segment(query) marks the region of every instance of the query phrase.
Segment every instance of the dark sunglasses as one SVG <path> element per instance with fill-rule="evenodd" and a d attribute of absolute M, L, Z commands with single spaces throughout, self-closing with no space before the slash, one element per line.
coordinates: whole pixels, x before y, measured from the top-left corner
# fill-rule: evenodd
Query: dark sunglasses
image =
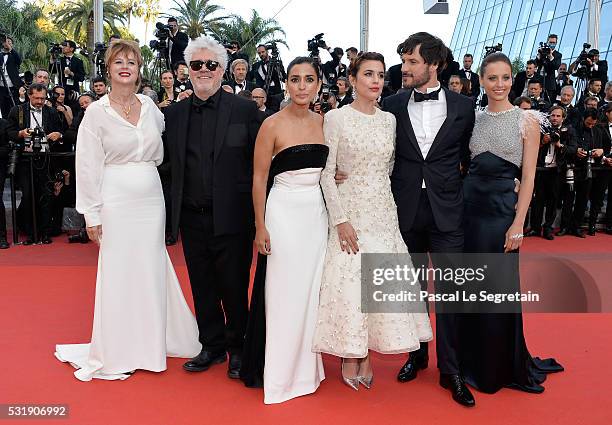
<path fill-rule="evenodd" d="M 200 71 L 202 68 L 202 66 L 206 66 L 206 68 L 210 71 L 215 71 L 219 66 L 220 65 L 218 61 L 208 60 L 204 61 L 200 60 L 190 61 L 189 65 L 192 71 Z"/>

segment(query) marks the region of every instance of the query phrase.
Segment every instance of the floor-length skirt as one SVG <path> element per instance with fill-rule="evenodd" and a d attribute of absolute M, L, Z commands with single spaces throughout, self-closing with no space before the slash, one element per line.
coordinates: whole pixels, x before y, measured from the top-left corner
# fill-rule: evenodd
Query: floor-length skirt
<path fill-rule="evenodd" d="M 128 378 L 130 372 L 140 369 L 157 372 L 166 370 L 166 357 L 194 357 L 201 349 L 196 321 L 185 300 L 164 243 L 165 212 L 163 195 L 158 173 L 153 163 L 142 162 L 105 166 L 102 190 L 103 207 L 101 211 L 102 239 L 99 252 L 92 337 L 90 344 L 57 345 L 55 355 L 59 360 L 70 363 L 78 369 L 74 375 L 83 382 L 95 378 L 111 380 Z"/>

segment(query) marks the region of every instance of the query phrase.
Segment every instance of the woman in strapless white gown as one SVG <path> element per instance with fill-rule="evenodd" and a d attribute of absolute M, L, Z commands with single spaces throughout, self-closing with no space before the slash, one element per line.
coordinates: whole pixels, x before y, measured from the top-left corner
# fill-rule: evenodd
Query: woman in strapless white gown
<path fill-rule="evenodd" d="M 289 106 L 265 120 L 258 134 L 255 150 L 253 193 L 257 232 L 255 241 L 259 254 L 256 274 L 251 300 L 251 309 L 242 362 L 241 377 L 247 387 L 264 387 L 264 400 L 266 404 L 278 403 L 314 392 L 325 377 L 321 355 L 311 351 L 316 319 L 319 291 L 327 241 L 327 214 L 319 183 L 321 171 L 326 161 L 328 149 L 323 143 L 322 118 L 308 109 L 320 86 L 318 71 L 311 58 L 298 58 L 289 65 L 287 88 L 292 100 Z"/>
<path fill-rule="evenodd" d="M 196 322 L 185 300 L 165 246 L 164 235 L 165 219 L 163 194 L 157 168 L 163 157 L 162 132 L 164 128 L 164 117 L 150 97 L 135 94 L 142 62 L 138 45 L 130 41 L 120 40 L 109 47 L 106 60 L 113 88 L 112 92 L 88 107 L 78 132 L 76 157 L 77 211 L 84 213 L 89 237 L 100 245 L 91 342 L 86 344 L 57 345 L 55 354 L 58 359 L 76 366 L 75 377 L 86 382 L 94 378 L 109 380 L 126 379 L 137 369 L 159 372 L 166 369 L 166 356 L 191 358 L 201 351 Z"/>

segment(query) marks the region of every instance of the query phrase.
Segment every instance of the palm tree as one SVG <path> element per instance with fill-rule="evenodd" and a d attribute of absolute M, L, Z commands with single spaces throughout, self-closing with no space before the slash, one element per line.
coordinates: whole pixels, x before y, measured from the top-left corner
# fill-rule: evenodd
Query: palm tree
<path fill-rule="evenodd" d="M 93 29 L 94 25 L 93 12 L 93 0 L 69 0 L 54 15 L 57 27 L 75 40 L 81 43 L 85 42 L 89 52 L 93 51 L 94 45 L 94 38 Z M 125 23 L 125 17 L 121 8 L 118 4 L 110 0 L 105 0 L 103 6 L 103 19 L 105 26 L 108 26 L 114 32 L 119 32 L 115 22 Z"/>
<path fill-rule="evenodd" d="M 124 14 L 127 14 L 127 28 L 131 31 L 131 21 L 132 17 L 143 17 L 144 11 L 143 0 L 122 0 L 119 2 L 119 6 Z"/>
<path fill-rule="evenodd" d="M 174 0 L 175 7 L 171 9 L 178 18 L 179 23 L 191 39 L 195 39 L 208 31 L 213 33 L 217 32 L 221 23 L 229 17 L 225 16 L 210 16 L 224 9 L 221 6 L 210 3 L 210 0 Z"/>
<path fill-rule="evenodd" d="M 255 59 L 256 49 L 256 45 L 274 42 L 288 46 L 284 39 L 286 34 L 275 19 L 271 18 L 268 19 L 261 17 L 254 8 L 248 21 L 240 16 L 233 16 L 230 21 L 220 24 L 220 33 L 215 37 L 222 41 L 236 41 L 240 43 L 242 52 L 248 55 L 250 59 Z"/>
<path fill-rule="evenodd" d="M 145 36 L 144 43 L 146 46 L 147 42 L 149 24 L 154 23 L 157 18 L 159 14 L 159 0 L 143 0 L 143 12 L 142 17 L 144 18 L 145 26 Z"/>

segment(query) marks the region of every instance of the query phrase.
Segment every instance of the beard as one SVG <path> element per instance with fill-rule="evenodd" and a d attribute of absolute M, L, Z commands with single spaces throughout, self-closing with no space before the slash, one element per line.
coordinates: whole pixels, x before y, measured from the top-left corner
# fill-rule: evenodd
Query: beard
<path fill-rule="evenodd" d="M 411 77 L 411 81 L 404 76 L 402 80 L 404 88 L 413 89 L 424 85 L 430 82 L 431 79 L 429 74 L 426 69 L 423 73 L 419 74 L 413 74 L 408 76 Z"/>

